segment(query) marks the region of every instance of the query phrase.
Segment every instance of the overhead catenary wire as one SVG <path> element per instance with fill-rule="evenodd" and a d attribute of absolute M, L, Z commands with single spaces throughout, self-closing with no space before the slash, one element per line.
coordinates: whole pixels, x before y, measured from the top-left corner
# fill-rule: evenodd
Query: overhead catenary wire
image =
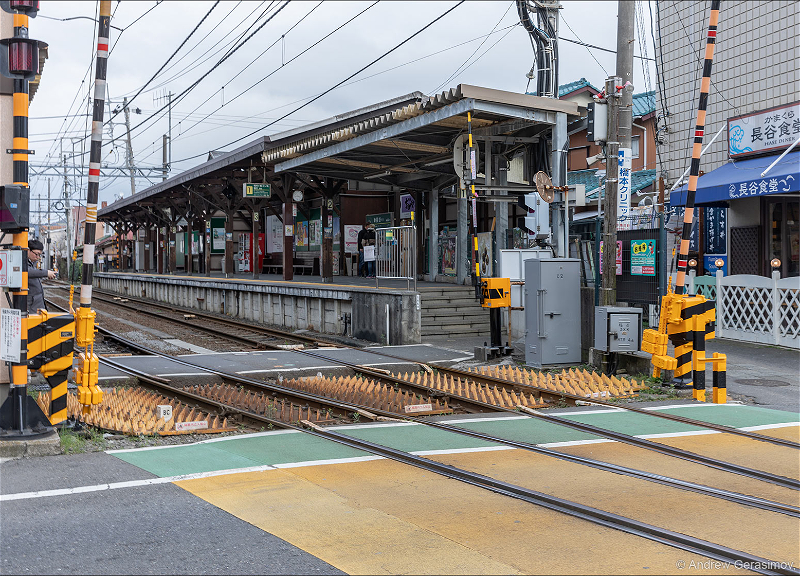
<path fill-rule="evenodd" d="M 220 147 L 221 148 L 227 147 L 253 135 L 273 125 L 300 110 L 331 92 L 401 47 L 432 26 L 465 2 L 465 0 L 460 0 L 458 3 L 430 22 L 413 34 L 349 76 L 318 95 L 272 122 L 262 127 L 232 141 Z M 206 155 L 206 153 L 195 155 L 179 160 L 183 161 L 200 157 Z"/>

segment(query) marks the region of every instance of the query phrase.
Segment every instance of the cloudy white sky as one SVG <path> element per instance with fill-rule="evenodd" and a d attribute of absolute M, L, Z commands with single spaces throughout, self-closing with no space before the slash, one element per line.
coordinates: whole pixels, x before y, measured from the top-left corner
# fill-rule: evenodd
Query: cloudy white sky
<path fill-rule="evenodd" d="M 173 60 L 129 105 L 142 111 L 131 115 L 133 159 L 155 183 L 161 176 L 145 169 L 162 165 L 162 135 L 168 132 L 167 114 L 149 117 L 165 103 L 164 94 L 172 92 L 173 175 L 203 162 L 210 149 L 230 150 L 261 135 L 271 134 L 414 91 L 430 94 L 465 83 L 518 92 L 526 91 L 533 54 L 527 33 L 519 24 L 515 4 L 509 0 L 486 2 L 466 1 L 418 36 L 353 79 L 279 122 L 272 122 L 334 86 L 457 4 L 457 2 L 332 2 L 292 1 L 232 56 L 205 77 L 181 99 L 177 97 L 210 70 L 238 40 L 249 35 L 284 3 L 227 0 L 219 3 Z M 36 151 L 31 166 L 60 164 L 59 149 L 68 155 L 68 186 L 74 201 L 85 197 L 86 177 L 80 173 L 81 159 L 88 165 L 87 108 L 93 76 L 96 2 L 42 2 L 38 18 L 31 20 L 30 36 L 50 45 L 41 83 L 30 110 L 30 147 Z M 108 88 L 112 110 L 144 87 L 215 3 L 165 0 L 112 2 L 113 24 L 110 43 L 114 47 L 108 63 Z M 613 49 L 616 44 L 617 2 L 563 0 L 559 36 Z M 615 66 L 615 54 L 560 41 L 560 84 L 584 77 L 599 88 Z M 125 165 L 124 114 L 117 115 L 104 134 L 103 165 Z M 101 179 L 100 201 L 112 202 L 116 196 L 130 194 L 130 179 Z M 640 59 L 633 62 L 636 93 L 652 87 L 654 70 L 646 83 Z M 47 177 L 33 175 L 44 170 L 32 167 L 32 196 L 47 196 Z M 645 25 L 647 55 L 653 55 L 647 2 L 640 7 Z M 63 192 L 65 179 L 51 176 L 52 195 Z M 152 182 L 137 177 L 136 191 L 144 190 Z M 293 61 L 295 56 L 323 38 L 320 43 Z M 365 12 L 336 32 L 337 28 L 367 8 Z M 117 141 L 109 144 L 112 128 Z M 637 34 L 636 54 L 641 53 Z"/>

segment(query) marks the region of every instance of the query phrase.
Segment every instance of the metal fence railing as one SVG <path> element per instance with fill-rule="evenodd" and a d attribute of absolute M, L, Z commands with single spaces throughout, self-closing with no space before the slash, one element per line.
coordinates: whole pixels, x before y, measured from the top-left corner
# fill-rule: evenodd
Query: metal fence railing
<path fill-rule="evenodd" d="M 377 288 L 380 279 L 394 279 L 407 280 L 407 289 L 411 289 L 412 280 L 415 292 L 417 288 L 416 259 L 417 248 L 416 243 L 416 225 L 381 228 L 376 229 L 375 272 L 376 284 Z"/>

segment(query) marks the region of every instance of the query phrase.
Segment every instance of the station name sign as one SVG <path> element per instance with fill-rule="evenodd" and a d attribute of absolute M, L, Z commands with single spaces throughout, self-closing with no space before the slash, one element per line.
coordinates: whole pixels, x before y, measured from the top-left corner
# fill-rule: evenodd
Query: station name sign
<path fill-rule="evenodd" d="M 248 198 L 252 198 L 259 197 L 267 198 L 271 197 L 271 185 L 262 183 L 244 183 L 244 197 Z"/>
<path fill-rule="evenodd" d="M 728 119 L 728 149 L 730 158 L 739 158 L 775 152 L 786 148 L 800 137 L 800 101 Z"/>

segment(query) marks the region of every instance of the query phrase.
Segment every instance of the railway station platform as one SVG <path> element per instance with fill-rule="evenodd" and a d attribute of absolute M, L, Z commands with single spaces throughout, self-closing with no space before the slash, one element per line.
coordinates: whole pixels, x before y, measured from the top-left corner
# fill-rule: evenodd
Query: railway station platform
<path fill-rule="evenodd" d="M 597 573 L 610 574 L 753 573 L 745 569 L 530 503 L 300 432 L 268 431 L 189 444 L 3 462 L 0 489 L 0 570 L 4 573 L 40 573 L 445 574 Z M 338 427 L 338 432 L 423 456 L 439 462 L 659 526 L 793 567 L 800 566 L 800 524 L 792 517 L 551 457 L 412 423 L 378 423 Z M 567 454 L 578 455 L 798 506 L 798 491 L 601 438 L 519 414 L 443 417 L 450 425 L 537 444 Z M 795 479 L 800 477 L 798 450 L 615 409 L 575 408 L 554 412 L 559 417 L 622 432 Z M 797 414 L 739 405 L 703 405 L 689 402 L 649 409 L 799 441 L 800 427 Z"/>
<path fill-rule="evenodd" d="M 334 283 L 323 283 L 320 276 L 307 276 L 287 282 L 278 275 L 264 275 L 254 280 L 251 273 L 226 277 L 219 273 L 208 276 L 179 274 L 166 275 L 126 272 L 99 272 L 94 274 L 95 288 L 117 293 L 123 296 L 143 297 L 187 308 L 226 314 L 247 320 L 294 329 L 312 330 L 329 334 L 345 335 L 386 345 L 420 344 L 424 336 L 447 336 L 467 333 L 489 337 L 489 312 L 474 298 L 474 287 L 447 283 L 425 282 L 409 283 L 404 280 L 378 280 L 349 276 L 334 276 Z"/>

